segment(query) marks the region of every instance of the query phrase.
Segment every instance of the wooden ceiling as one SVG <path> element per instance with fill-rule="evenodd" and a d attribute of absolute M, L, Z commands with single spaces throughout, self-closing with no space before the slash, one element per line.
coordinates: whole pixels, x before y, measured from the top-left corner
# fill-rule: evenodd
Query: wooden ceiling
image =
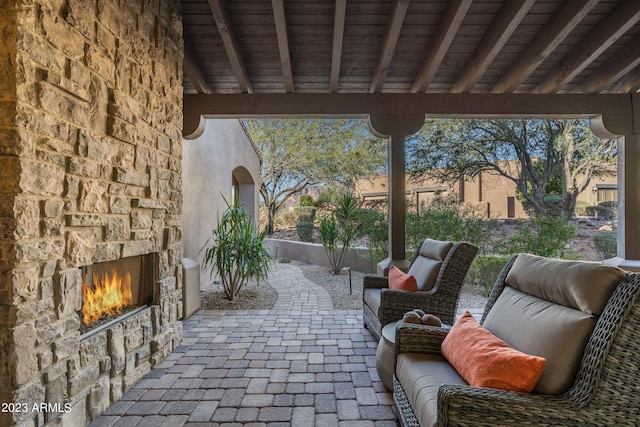
<path fill-rule="evenodd" d="M 400 0 L 386 1 L 364 0 L 181 0 L 185 41 L 184 94 L 383 93 L 459 94 L 463 93 L 506 94 L 627 94 L 640 91 L 640 0 L 503 0 Z"/>
<path fill-rule="evenodd" d="M 410 123 L 425 117 L 590 117 L 604 135 L 621 135 L 640 132 L 640 0 L 231 0 L 181 0 L 185 43 L 184 76 L 183 135 L 194 138 L 203 128 L 205 117 L 353 116 L 386 116 L 390 124 L 405 116 Z"/>

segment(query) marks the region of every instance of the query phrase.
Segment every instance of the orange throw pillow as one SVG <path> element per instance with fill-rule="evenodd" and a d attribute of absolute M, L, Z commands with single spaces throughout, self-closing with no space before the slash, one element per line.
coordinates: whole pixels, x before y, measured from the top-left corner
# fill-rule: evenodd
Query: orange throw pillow
<path fill-rule="evenodd" d="M 406 274 L 401 270 L 395 266 L 391 266 L 389 270 L 388 277 L 389 288 L 395 290 L 417 291 L 417 282 L 414 276 Z"/>
<path fill-rule="evenodd" d="M 543 371 L 546 362 L 544 358 L 525 354 L 513 348 L 484 328 L 467 311 L 454 325 L 441 345 L 441 353 L 464 379 L 472 386 L 492 388 L 523 392 L 531 392 L 535 386 Z"/>

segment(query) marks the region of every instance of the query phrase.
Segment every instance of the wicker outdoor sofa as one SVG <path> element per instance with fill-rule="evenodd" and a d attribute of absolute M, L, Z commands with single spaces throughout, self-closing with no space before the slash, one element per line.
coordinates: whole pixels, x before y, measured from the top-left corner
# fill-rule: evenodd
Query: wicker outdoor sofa
<path fill-rule="evenodd" d="M 640 274 L 634 274 L 599 263 L 551 260 L 522 253 L 509 261 L 497 279 L 480 322 L 488 330 L 522 352 L 547 357 L 542 376 L 531 393 L 468 386 L 441 354 L 442 342 L 451 331 L 444 329 L 398 322 L 396 330 L 396 363 L 394 377 L 394 403 L 397 416 L 402 426 L 639 426 L 640 420 Z M 536 391 L 548 370 L 556 372 L 544 381 L 555 381 L 565 375 L 569 380 L 561 393 L 544 393 Z M 573 325 L 571 317 L 582 319 Z M 536 354 L 537 347 L 546 355 Z M 570 367 L 575 361 L 575 371 Z"/>
<path fill-rule="evenodd" d="M 466 242 L 446 242 L 429 239 L 425 239 L 417 249 L 407 273 L 416 277 L 419 291 L 389 290 L 388 277 L 377 275 L 365 276 L 363 280 L 363 314 L 364 326 L 368 328 L 380 340 L 382 327 L 389 323 L 399 320 L 409 310 L 420 308 L 438 317 L 442 322 L 451 324 L 454 320 L 460 293 L 465 277 L 478 251 L 478 247 Z"/>

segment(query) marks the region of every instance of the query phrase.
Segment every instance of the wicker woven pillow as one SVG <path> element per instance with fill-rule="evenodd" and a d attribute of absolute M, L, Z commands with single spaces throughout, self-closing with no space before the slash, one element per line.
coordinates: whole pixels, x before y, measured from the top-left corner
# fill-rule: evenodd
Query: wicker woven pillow
<path fill-rule="evenodd" d="M 526 354 L 514 349 L 482 327 L 478 323 L 468 311 L 455 323 L 441 345 L 441 353 L 464 379 L 472 386 L 492 388 L 523 392 L 529 392 L 533 389 L 544 369 L 545 362 L 543 358 Z"/>

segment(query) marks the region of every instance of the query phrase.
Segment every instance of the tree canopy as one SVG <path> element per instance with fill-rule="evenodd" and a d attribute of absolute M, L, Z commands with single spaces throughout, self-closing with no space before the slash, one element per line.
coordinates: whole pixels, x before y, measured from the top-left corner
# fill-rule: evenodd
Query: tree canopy
<path fill-rule="evenodd" d="M 613 140 L 602 140 L 593 135 L 586 120 L 563 120 L 522 119 L 518 120 L 427 120 L 424 127 L 409 143 L 408 169 L 413 176 L 426 175 L 449 183 L 467 177 L 474 177 L 485 171 L 498 174 L 514 182 L 520 193 L 537 214 L 546 215 L 545 195 L 551 192 L 551 184 L 558 183 L 563 200 L 561 213 L 568 218 L 573 215 L 577 195 L 587 187 L 591 179 L 608 171 L 615 165 L 618 144 Z"/>
<path fill-rule="evenodd" d="M 272 233 L 275 214 L 289 197 L 312 185 L 338 183 L 349 186 L 359 179 L 386 165 L 386 142 L 373 136 L 368 130 L 365 120 L 330 119 L 252 119 L 245 121 L 249 134 L 261 153 L 262 157 L 260 192 L 268 213 L 268 234 Z"/>

